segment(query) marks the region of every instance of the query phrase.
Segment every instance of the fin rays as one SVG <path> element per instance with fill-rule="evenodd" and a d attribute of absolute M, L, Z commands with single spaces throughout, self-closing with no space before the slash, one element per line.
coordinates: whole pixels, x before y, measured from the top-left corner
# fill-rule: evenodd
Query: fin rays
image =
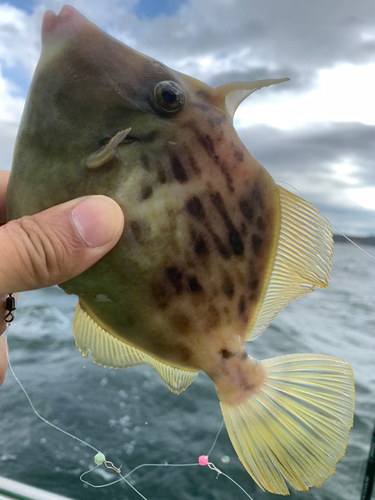
<path fill-rule="evenodd" d="M 271 492 L 285 495 L 289 494 L 285 480 L 296 490 L 306 490 L 312 486 L 318 486 L 330 475 L 334 473 L 337 462 L 344 453 L 353 419 L 354 403 L 354 388 L 352 371 L 348 364 L 338 359 L 325 356 L 296 354 L 263 361 L 267 372 L 267 380 L 255 395 L 238 406 L 231 406 L 221 403 L 224 419 L 233 445 L 242 463 L 259 486 Z"/>
<path fill-rule="evenodd" d="M 99 326 L 81 306 L 78 301 L 73 324 L 73 331 L 76 344 L 83 356 L 87 359 L 89 349 L 93 361 L 102 366 L 112 368 L 126 368 L 134 366 L 147 364 L 153 367 L 159 374 L 163 381 L 173 393 L 178 394 L 187 388 L 195 379 L 199 372 L 197 371 L 183 370 L 166 364 L 116 338 Z"/>
<path fill-rule="evenodd" d="M 247 339 L 251 341 L 259 337 L 280 311 L 291 302 L 298 297 L 314 291 L 314 287 L 326 288 L 330 274 L 333 251 L 333 240 L 329 222 L 309 203 L 278 186 L 281 205 L 281 225 L 278 246 L 275 261 L 267 291 L 253 327 Z"/>

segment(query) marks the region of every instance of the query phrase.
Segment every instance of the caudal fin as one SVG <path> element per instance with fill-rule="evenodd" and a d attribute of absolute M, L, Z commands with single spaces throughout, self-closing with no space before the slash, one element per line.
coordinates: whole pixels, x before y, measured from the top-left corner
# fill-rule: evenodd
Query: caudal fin
<path fill-rule="evenodd" d="M 336 358 L 320 355 L 297 354 L 269 359 L 262 362 L 267 372 L 267 379 L 254 396 L 236 406 L 220 403 L 230 439 L 242 463 L 259 487 L 270 492 L 285 495 L 289 494 L 286 481 L 296 490 L 307 490 L 310 486 L 320 486 L 327 477 L 335 472 L 337 462 L 344 454 L 353 420 L 355 391 L 352 371 L 349 364 Z"/>

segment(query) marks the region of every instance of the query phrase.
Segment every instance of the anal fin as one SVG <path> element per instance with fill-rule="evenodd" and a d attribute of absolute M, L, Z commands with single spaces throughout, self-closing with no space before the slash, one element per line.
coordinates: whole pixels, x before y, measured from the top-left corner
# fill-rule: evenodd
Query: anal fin
<path fill-rule="evenodd" d="M 92 360 L 97 364 L 105 367 L 114 368 L 126 368 L 141 365 L 148 365 L 153 367 L 158 373 L 163 381 L 172 392 L 179 394 L 189 386 L 195 379 L 199 372 L 197 371 L 183 370 L 166 364 L 144 352 L 119 340 L 95 322 L 93 318 L 86 312 L 78 300 L 73 325 L 73 333 L 75 338 L 75 342 L 82 355 L 87 359 L 90 350 Z"/>

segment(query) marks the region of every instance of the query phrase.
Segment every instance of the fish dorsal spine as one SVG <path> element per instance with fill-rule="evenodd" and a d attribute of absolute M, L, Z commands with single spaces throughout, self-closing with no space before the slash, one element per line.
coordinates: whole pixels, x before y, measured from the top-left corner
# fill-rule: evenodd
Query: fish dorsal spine
<path fill-rule="evenodd" d="M 289 78 L 284 78 L 280 79 L 268 79 L 246 82 L 238 81 L 222 85 L 216 88 L 217 91 L 225 96 L 225 104 L 228 114 L 233 118 L 236 110 L 243 100 L 247 98 L 251 94 L 257 90 L 272 85 L 284 82 L 289 80 Z"/>

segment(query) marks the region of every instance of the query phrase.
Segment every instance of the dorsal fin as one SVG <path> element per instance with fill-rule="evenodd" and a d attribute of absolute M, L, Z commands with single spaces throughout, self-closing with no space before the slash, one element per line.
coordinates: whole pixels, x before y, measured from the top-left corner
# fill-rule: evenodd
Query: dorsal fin
<path fill-rule="evenodd" d="M 281 225 L 278 246 L 275 261 L 267 291 L 253 327 L 247 339 L 251 341 L 257 338 L 267 327 L 281 310 L 292 301 L 298 297 L 314 291 L 314 287 L 324 288 L 328 286 L 333 254 L 333 240 L 330 224 L 313 205 L 279 186 L 281 207 Z"/>
<path fill-rule="evenodd" d="M 91 316 L 86 312 L 78 300 L 73 325 L 73 332 L 75 339 L 75 343 L 82 354 L 87 360 L 89 349 L 93 361 L 102 366 L 112 368 L 126 368 L 146 364 L 152 366 L 159 374 L 163 381 L 173 393 L 179 394 L 189 386 L 195 379 L 199 372 L 197 371 L 183 370 L 166 364 L 114 337 L 95 322 Z"/>
<path fill-rule="evenodd" d="M 283 78 L 281 79 L 268 79 L 260 80 L 249 82 L 241 82 L 243 81 L 234 82 L 222 85 L 216 88 L 216 90 L 225 96 L 225 103 L 228 114 L 233 118 L 236 110 L 243 100 L 249 96 L 252 93 L 262 88 L 275 84 L 281 83 L 289 80 L 289 78 Z"/>

